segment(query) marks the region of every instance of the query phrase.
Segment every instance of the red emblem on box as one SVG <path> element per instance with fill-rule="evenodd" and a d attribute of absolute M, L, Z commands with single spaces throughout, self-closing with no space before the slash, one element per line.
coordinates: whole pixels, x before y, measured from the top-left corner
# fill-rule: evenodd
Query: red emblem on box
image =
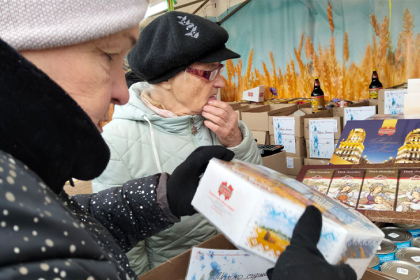
<path fill-rule="evenodd" d="M 391 136 L 391 135 L 395 134 L 396 130 L 395 127 L 381 127 L 378 132 L 378 135 L 382 136 L 385 135 Z"/>
<path fill-rule="evenodd" d="M 229 200 L 232 195 L 233 189 L 231 185 L 228 186 L 227 182 L 222 182 L 222 184 L 220 186 L 218 191 L 219 195 L 220 196 L 224 195 L 225 199 L 225 200 Z"/>

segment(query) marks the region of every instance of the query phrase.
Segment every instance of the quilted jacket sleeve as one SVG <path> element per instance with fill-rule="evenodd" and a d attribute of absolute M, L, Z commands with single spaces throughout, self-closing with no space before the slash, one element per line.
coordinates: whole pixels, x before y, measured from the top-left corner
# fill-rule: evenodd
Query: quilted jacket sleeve
<path fill-rule="evenodd" d="M 239 121 L 239 127 L 242 133 L 243 141 L 238 145 L 234 147 L 228 148 L 235 153 L 235 159 L 241 160 L 247 162 L 260 165 L 262 164 L 262 159 L 258 147 L 252 134 L 248 127 L 241 121 Z M 217 136 L 212 132 L 213 139 L 216 145 L 222 145 L 219 140 Z"/>
<path fill-rule="evenodd" d="M 76 195 L 68 198 L 69 204 L 91 214 L 95 219 L 108 229 L 122 249 L 126 252 L 132 248 L 140 241 L 146 238 L 156 234 L 171 226 L 180 220 L 170 212 L 167 200 L 166 191 L 167 174 L 163 173 L 127 182 L 121 187 L 115 187 L 89 195 Z"/>
<path fill-rule="evenodd" d="M 111 155 L 109 163 L 104 171 L 99 177 L 92 181 L 92 189 L 94 193 L 114 187 L 120 187 L 123 183 L 133 179 L 130 174 L 128 169 L 117 150 L 104 134 L 104 139 L 108 146 L 110 150 Z"/>

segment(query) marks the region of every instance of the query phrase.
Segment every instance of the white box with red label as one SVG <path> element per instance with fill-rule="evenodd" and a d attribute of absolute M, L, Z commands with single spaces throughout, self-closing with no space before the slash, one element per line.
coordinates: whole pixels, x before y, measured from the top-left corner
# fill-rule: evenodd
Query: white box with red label
<path fill-rule="evenodd" d="M 256 102 L 263 102 L 264 100 L 264 96 L 265 86 L 259 86 L 245 91 L 243 91 L 243 94 L 242 99 L 244 100 Z"/>
<path fill-rule="evenodd" d="M 336 264 L 343 262 L 347 263 L 354 268 L 360 279 L 368 266 L 384 236 L 382 232 L 366 218 L 357 212 L 291 178 L 267 168 L 235 160 L 228 162 L 212 159 L 209 164 L 191 204 L 212 223 L 238 248 L 250 251 L 275 263 L 276 260 L 289 244 L 295 226 L 307 205 L 315 204 L 323 215 L 323 225 L 318 248 L 329 263 Z"/>

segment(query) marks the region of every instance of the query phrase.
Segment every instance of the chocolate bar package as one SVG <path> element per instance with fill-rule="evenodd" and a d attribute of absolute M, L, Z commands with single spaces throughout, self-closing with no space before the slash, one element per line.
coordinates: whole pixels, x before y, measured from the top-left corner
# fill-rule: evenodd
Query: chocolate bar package
<path fill-rule="evenodd" d="M 336 146 L 333 156 L 331 157 L 330 164 L 338 165 L 345 164 L 381 164 L 404 163 L 420 163 L 420 142 L 418 141 L 420 134 L 420 119 L 407 119 L 393 117 L 398 115 L 384 115 L 376 116 L 373 118 L 387 118 L 385 119 L 372 119 L 360 121 L 348 121 L 345 126 L 339 142 Z"/>
<path fill-rule="evenodd" d="M 349 207 L 355 208 L 356 207 L 362 185 L 365 171 L 363 170 L 354 170 L 350 169 L 345 170 L 339 169 L 335 171 L 327 196 L 336 199 L 345 205 Z"/>
<path fill-rule="evenodd" d="M 301 182 L 304 184 L 315 190 L 316 190 L 324 194 L 327 194 L 328 189 L 330 185 L 334 171 L 334 170 L 320 169 L 316 170 L 314 169 L 309 169 L 306 173 L 303 181 Z"/>
<path fill-rule="evenodd" d="M 397 200 L 396 211 L 401 212 L 420 212 L 420 169 L 400 169 L 400 175 L 398 191 Z"/>
<path fill-rule="evenodd" d="M 368 220 L 365 216 L 333 199 L 287 176 L 266 168 L 236 160 L 228 162 L 212 159 L 205 172 L 192 202 L 193 207 L 213 224 L 238 248 L 249 251 L 275 263 L 278 257 L 288 246 L 295 226 L 307 205 L 314 205 L 322 212 L 323 220 L 320 240 L 317 247 L 330 264 L 348 263 L 356 272 L 359 280 L 362 277 L 384 236 L 383 232 Z"/>
<path fill-rule="evenodd" d="M 358 203 L 357 209 L 373 210 L 386 211 L 393 211 L 396 198 L 398 179 L 398 169 L 378 169 L 376 170 L 367 170 L 366 173 Z"/>

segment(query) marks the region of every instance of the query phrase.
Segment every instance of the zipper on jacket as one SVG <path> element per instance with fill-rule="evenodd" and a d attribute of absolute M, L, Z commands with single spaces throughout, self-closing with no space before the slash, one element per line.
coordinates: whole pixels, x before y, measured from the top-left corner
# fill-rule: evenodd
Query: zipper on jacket
<path fill-rule="evenodd" d="M 197 135 L 198 130 L 196 126 L 195 127 L 195 122 L 193 114 L 191 117 L 191 121 L 189 125 L 191 134 L 191 137 L 193 141 L 197 148 L 198 146 L 199 148 L 199 146 L 195 138 L 196 133 Z"/>

